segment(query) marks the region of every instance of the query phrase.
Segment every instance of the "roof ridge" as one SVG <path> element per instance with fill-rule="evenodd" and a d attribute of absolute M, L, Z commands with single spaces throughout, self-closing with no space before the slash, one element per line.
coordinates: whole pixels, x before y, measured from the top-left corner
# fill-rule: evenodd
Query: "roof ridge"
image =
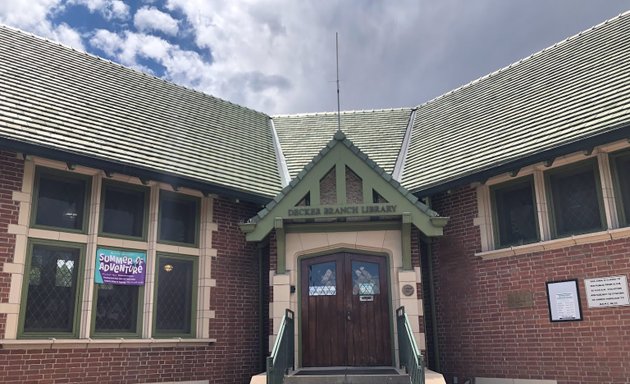
<path fill-rule="evenodd" d="M 148 73 L 143 72 L 135 68 L 130 67 L 85 51 L 77 49 L 66 44 L 57 41 L 51 40 L 45 37 L 29 32 L 23 30 L 19 28 L 0 23 L 0 29 L 4 29 L 31 37 L 75 52 L 81 55 L 107 63 L 120 68 L 124 70 L 154 79 L 171 86 L 174 86 L 181 89 L 199 94 L 204 97 L 210 98 L 226 104 L 232 105 L 236 107 L 263 115 L 268 118 L 272 118 L 269 114 L 238 104 L 202 91 L 173 82 Z"/>
<path fill-rule="evenodd" d="M 371 113 L 377 112 L 390 111 L 397 111 L 412 110 L 418 107 L 398 107 L 394 108 L 388 108 L 356 110 L 352 110 L 340 111 L 341 115 L 348 114 Z M 327 112 L 302 113 L 290 114 L 281 114 L 269 116 L 272 118 L 291 118 L 295 117 L 318 116 L 324 116 L 335 115 L 339 112 L 335 111 L 331 111 Z"/>
<path fill-rule="evenodd" d="M 496 76 L 496 75 L 530 60 L 552 49 L 565 44 L 583 35 L 584 34 L 600 28 L 609 23 L 623 18 L 630 15 L 630 9 L 614 17 L 581 31 L 532 54 L 501 68 L 469 82 L 418 105 L 416 108 L 424 106 L 446 97 L 487 79 Z"/>

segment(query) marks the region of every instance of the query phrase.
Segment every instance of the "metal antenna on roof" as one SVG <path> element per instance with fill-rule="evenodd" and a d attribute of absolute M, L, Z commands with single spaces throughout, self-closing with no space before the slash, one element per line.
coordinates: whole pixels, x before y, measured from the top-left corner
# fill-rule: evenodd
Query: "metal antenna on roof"
<path fill-rule="evenodd" d="M 339 53 L 338 36 L 338 32 L 336 32 L 336 73 L 337 95 L 337 102 L 338 112 L 337 116 L 338 118 L 338 132 L 342 131 L 341 130 L 340 108 L 340 97 L 339 76 Z"/>

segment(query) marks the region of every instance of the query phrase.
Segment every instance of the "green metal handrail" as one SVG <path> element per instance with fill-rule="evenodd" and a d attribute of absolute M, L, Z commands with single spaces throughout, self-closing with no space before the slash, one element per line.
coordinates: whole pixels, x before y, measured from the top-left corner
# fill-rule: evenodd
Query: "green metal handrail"
<path fill-rule="evenodd" d="M 396 310 L 399 353 L 399 360 L 400 368 L 404 367 L 407 373 L 409 374 L 412 384 L 425 384 L 425 374 L 424 361 L 419 349 L 418 349 L 404 306 Z"/>
<path fill-rule="evenodd" d="M 279 331 L 273 347 L 271 355 L 266 359 L 266 380 L 267 384 L 283 384 L 285 375 L 289 373 L 289 369 L 294 369 L 294 312 L 287 308 L 281 323 Z"/>

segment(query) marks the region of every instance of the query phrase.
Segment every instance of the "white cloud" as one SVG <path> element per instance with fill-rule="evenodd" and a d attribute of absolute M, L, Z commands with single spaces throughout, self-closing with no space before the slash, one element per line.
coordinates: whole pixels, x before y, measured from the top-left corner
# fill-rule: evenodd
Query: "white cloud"
<path fill-rule="evenodd" d="M 184 50 L 159 37 L 152 35 L 127 31 L 121 34 L 101 29 L 96 31 L 90 40 L 90 45 L 103 51 L 109 56 L 114 58 L 122 64 L 150 73 L 150 69 L 140 64 L 141 59 L 153 60 L 165 68 L 166 78 L 179 84 L 204 89 L 210 79 L 205 78 L 204 73 L 209 72 L 209 64 L 205 62 L 197 52 Z"/>
<path fill-rule="evenodd" d="M 215 80 L 202 83 L 206 92 L 270 113 L 287 113 L 336 109 L 335 74 L 335 32 L 339 32 L 340 52 L 341 105 L 343 109 L 384 108 L 416 105 L 530 54 L 556 41 L 613 16 L 625 8 L 630 1 L 597 3 L 581 0 L 559 0 L 555 2 L 516 3 L 497 0 L 481 0 L 471 3 L 456 0 L 433 2 L 429 1 L 401 0 L 394 4 L 387 0 L 353 1 L 237 0 L 167 0 L 165 8 L 185 14 L 186 20 L 179 25 L 183 28 L 191 28 L 197 46 L 210 52 L 213 60 L 210 69 L 204 76 Z M 566 13 L 567 5 L 572 9 L 570 18 Z M 572 23 L 572 27 L 565 31 L 560 30 Z"/>
<path fill-rule="evenodd" d="M 124 3 L 123 1 L 119 0 L 115 0 L 111 2 L 111 6 L 110 6 L 112 14 L 115 18 L 121 19 L 125 19 L 128 17 L 129 13 L 129 6 Z"/>
<path fill-rule="evenodd" d="M 341 104 L 343 109 L 380 108 L 416 105 L 426 100 L 416 96 L 432 52 L 440 52 L 439 40 L 427 47 L 417 36 L 426 36 L 435 26 L 422 20 L 433 18 L 440 9 L 430 12 L 418 6 L 416 0 L 404 0 L 395 6 L 384 0 L 350 3 L 340 1 L 322 2 L 298 2 L 290 0 L 236 0 L 228 2 L 216 0 L 167 0 L 166 9 L 183 13 L 192 29 L 195 43 L 198 47 L 209 51 L 213 61 L 203 76 L 214 81 L 201 81 L 198 87 L 209 93 L 252 108 L 270 113 L 289 113 L 309 111 L 336 110 L 335 31 L 340 33 L 340 52 Z"/>
<path fill-rule="evenodd" d="M 79 50 L 84 50 L 84 48 L 80 34 L 65 23 L 55 25 L 49 20 L 49 16 L 62 7 L 61 0 L 34 0 L 30 1 L 0 1 L 0 22 L 65 44 Z"/>
<path fill-rule="evenodd" d="M 179 29 L 178 26 L 178 21 L 170 15 L 159 10 L 154 7 L 143 7 L 137 11 L 134 17 L 134 25 L 139 31 L 144 32 L 158 31 L 173 36 L 177 35 Z"/>
<path fill-rule="evenodd" d="M 39 25 L 46 22 L 47 16 L 51 10 L 60 5 L 61 0 L 35 0 L 31 1 L 0 1 L 0 19 L 3 23 L 31 31 L 38 28 Z"/>
<path fill-rule="evenodd" d="M 104 29 L 96 30 L 94 34 L 90 40 L 90 45 L 101 50 L 105 52 L 108 56 L 115 57 L 119 51 L 122 45 L 123 39 L 116 34 Z"/>
<path fill-rule="evenodd" d="M 82 5 L 88 8 L 91 13 L 100 13 L 107 21 L 116 20 L 124 20 L 128 18 L 130 9 L 128 5 L 121 0 L 69 0 L 68 5 Z"/>
<path fill-rule="evenodd" d="M 66 24 L 62 23 L 54 28 L 50 37 L 54 40 L 70 46 L 74 48 L 79 50 L 84 51 L 85 49 L 83 45 L 81 35 L 75 30 Z"/>
<path fill-rule="evenodd" d="M 297 2 L 289 0 L 247 1 L 168 0 L 166 8 L 182 12 L 193 29 L 196 46 L 210 51 L 213 61 L 205 76 L 215 79 L 204 90 L 210 93 L 247 106 L 270 113 L 304 111 L 311 111 L 315 108 L 334 110 L 336 105 L 334 81 L 335 77 L 335 30 L 340 30 L 343 42 L 344 30 L 354 29 L 353 35 L 362 36 L 366 44 L 352 44 L 356 51 L 350 52 L 350 46 L 344 48 L 348 55 L 362 53 L 358 60 L 367 62 L 374 61 L 371 55 L 366 59 L 367 46 L 372 42 L 376 47 L 381 41 L 369 41 L 376 24 L 380 27 L 388 22 L 388 14 L 379 8 L 362 12 L 358 6 L 342 8 L 333 2 Z M 400 14 L 405 16 L 404 4 L 392 8 L 401 9 Z M 387 30 L 392 33 L 393 26 Z"/>
<path fill-rule="evenodd" d="M 495 0 L 480 0 L 470 4 L 456 0 L 435 2 L 411 0 L 401 0 L 394 5 L 388 0 L 299 2 L 291 0 L 165 0 L 167 13 L 157 11 L 155 0 L 140 0 L 137 7 L 154 13 L 137 12 L 133 21 L 139 33 L 125 32 L 117 34 L 103 30 L 89 32 L 90 43 L 122 63 L 148 72 L 147 61 L 155 61 L 165 68 L 164 78 L 269 113 L 287 113 L 336 109 L 334 36 L 337 30 L 340 36 L 341 105 L 343 109 L 380 108 L 416 105 L 507 64 L 627 9 L 630 0 L 595 3 L 585 0 L 558 0 L 554 2 L 518 3 Z M 80 4 L 110 20 L 111 30 L 128 28 L 129 7 L 121 0 L 0 0 L 0 21 L 82 49 L 81 35 L 69 25 L 50 21 L 62 19 L 65 5 Z M 195 45 L 207 55 L 184 49 L 150 33 L 156 31 L 179 38 L 191 36 Z M 572 9 L 570 18 L 565 12 L 568 6 Z M 184 15 L 178 21 L 170 15 Z"/>

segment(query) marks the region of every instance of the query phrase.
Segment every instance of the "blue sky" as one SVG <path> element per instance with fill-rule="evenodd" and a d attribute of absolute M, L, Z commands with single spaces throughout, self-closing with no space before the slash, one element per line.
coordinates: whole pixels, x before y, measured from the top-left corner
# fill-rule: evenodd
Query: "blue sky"
<path fill-rule="evenodd" d="M 0 22 L 180 84 L 271 114 L 331 111 L 336 109 L 335 72 L 335 32 L 339 32 L 341 93 L 342 109 L 349 110 L 415 106 L 498 69 L 630 9 L 630 0 L 526 0 L 518 1 L 496 0 L 329 0 L 309 1 L 287 0 L 138 0 L 0 0 Z"/>

